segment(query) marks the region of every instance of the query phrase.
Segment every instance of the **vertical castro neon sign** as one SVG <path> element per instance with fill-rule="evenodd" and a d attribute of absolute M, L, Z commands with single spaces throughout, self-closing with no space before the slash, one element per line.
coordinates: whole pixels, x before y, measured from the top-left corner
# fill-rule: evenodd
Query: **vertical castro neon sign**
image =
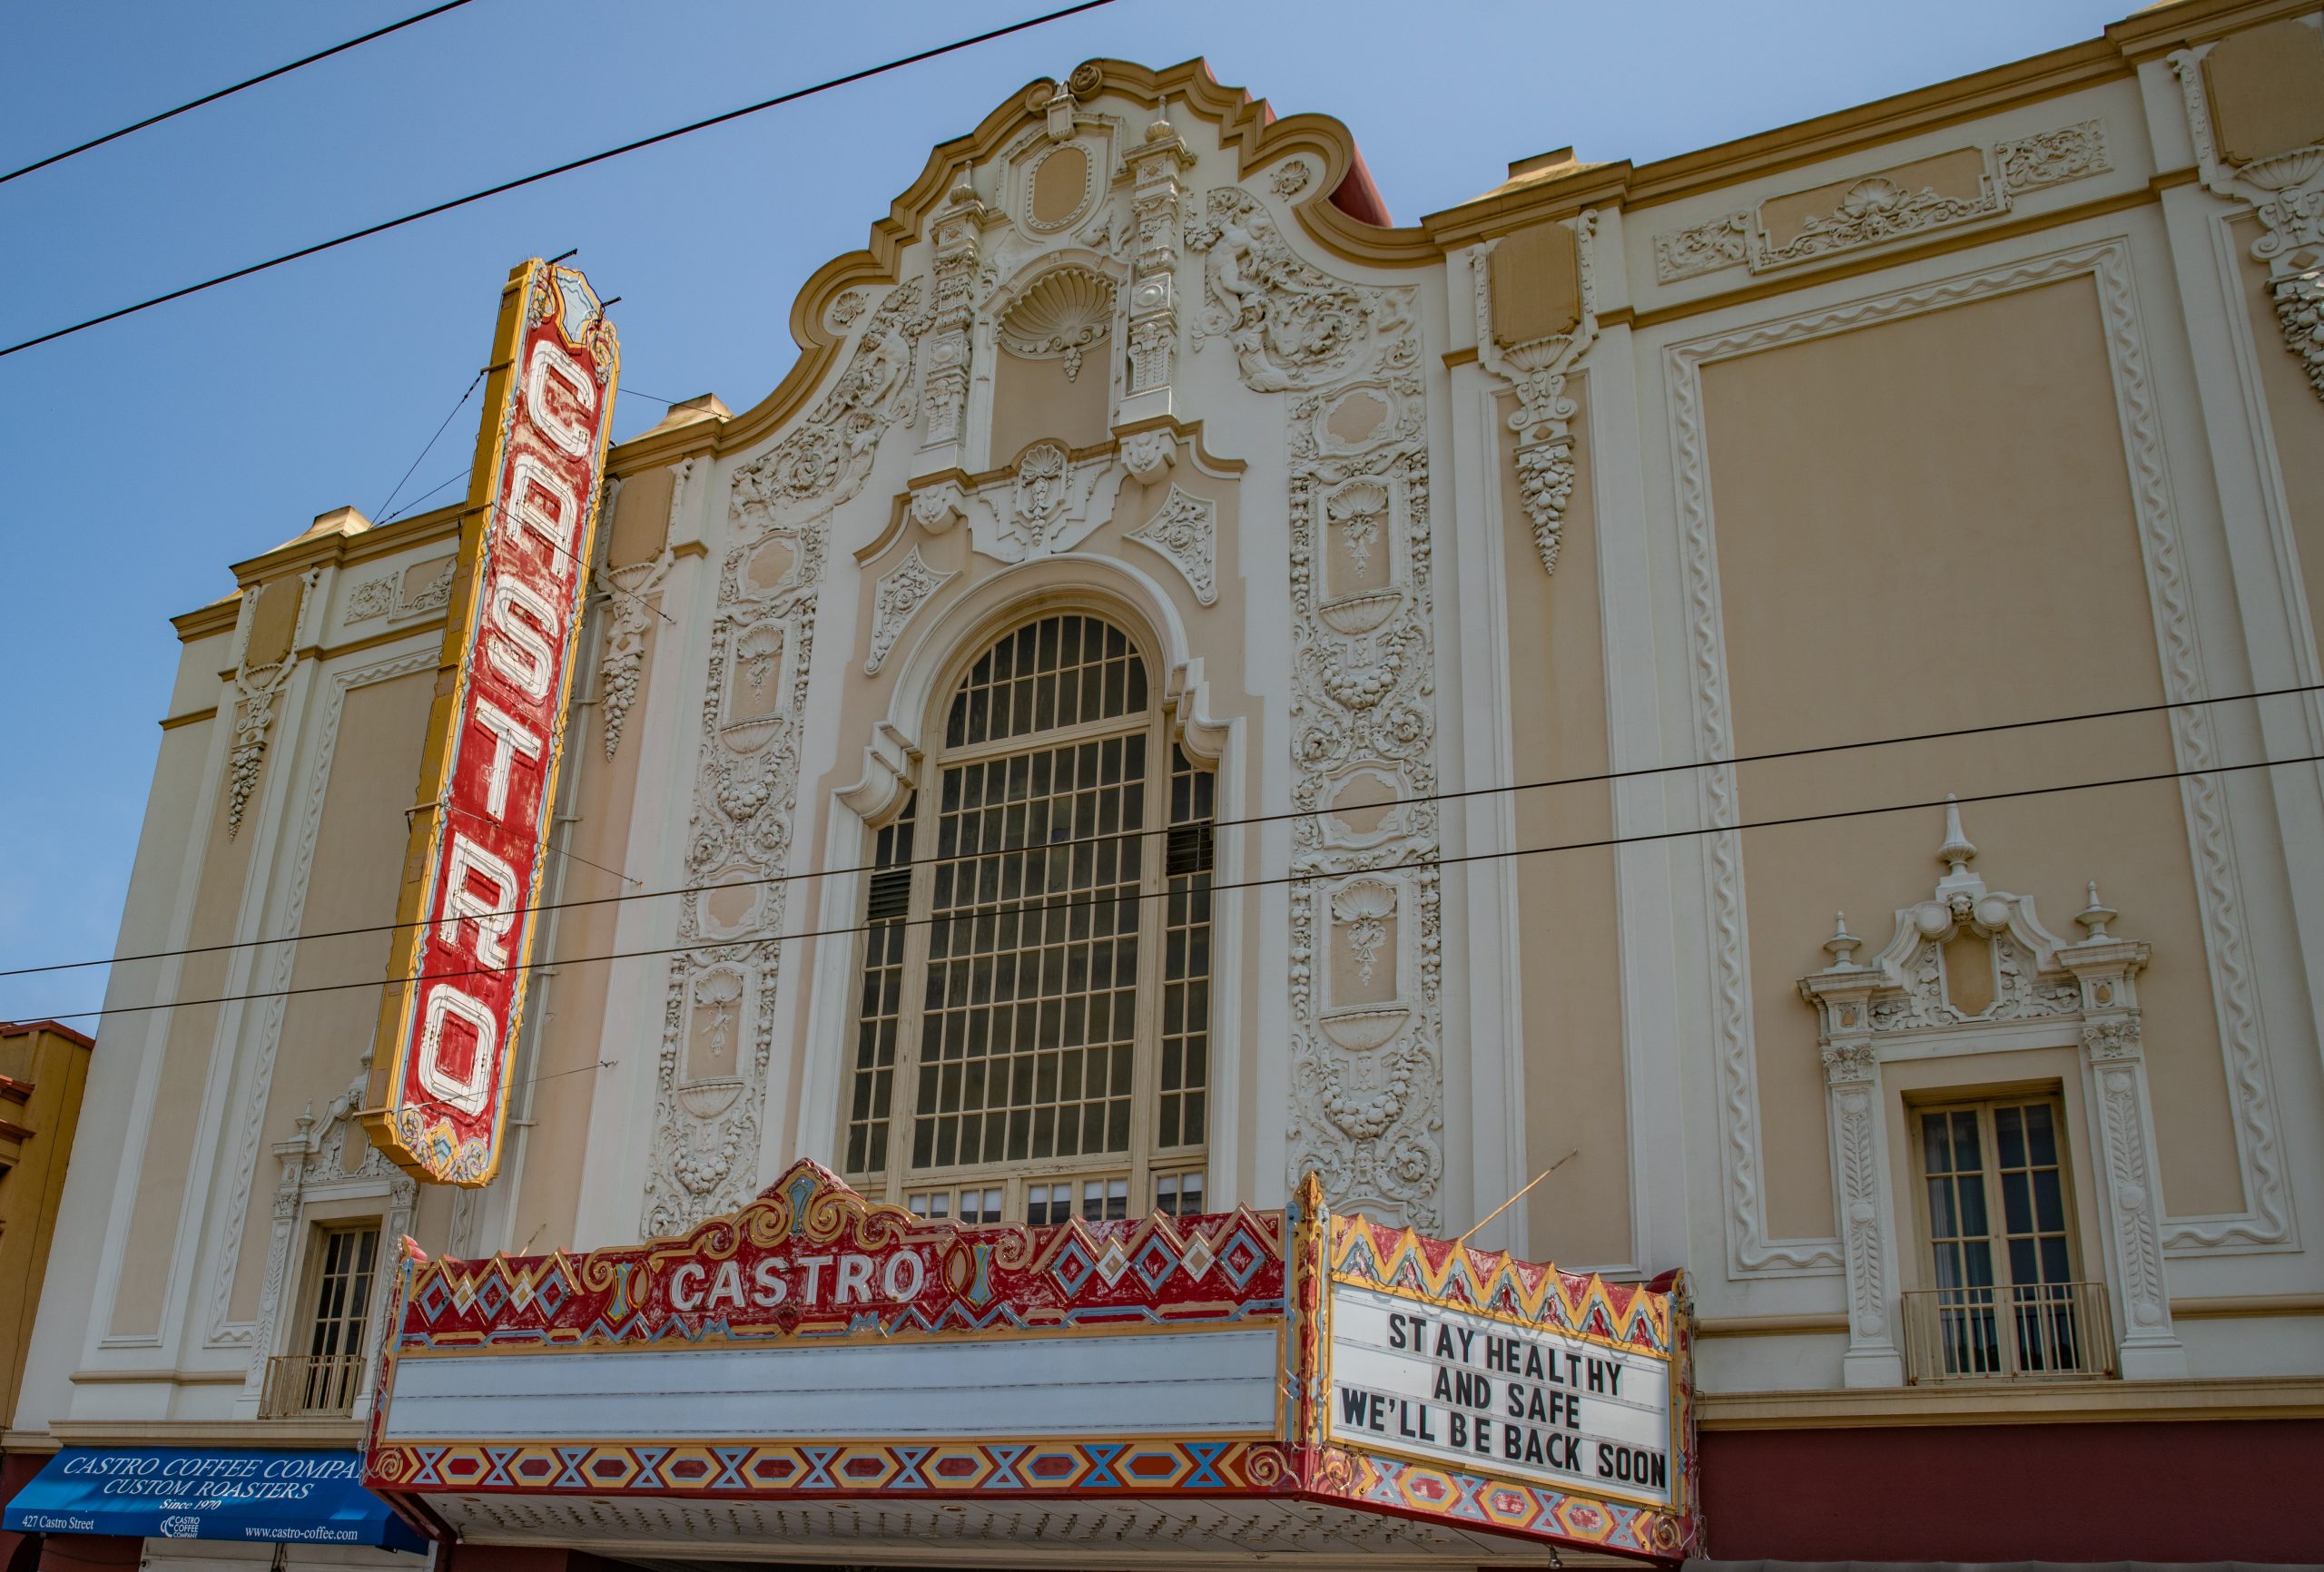
<path fill-rule="evenodd" d="M 406 878 L 374 1053 L 367 1129 L 388 1156 L 422 1180 L 472 1186 L 487 1184 L 499 1164 L 567 714 L 618 368 L 617 337 L 580 272 L 534 260 L 513 270 L 503 295 L 456 577 L 406 860 Z"/>

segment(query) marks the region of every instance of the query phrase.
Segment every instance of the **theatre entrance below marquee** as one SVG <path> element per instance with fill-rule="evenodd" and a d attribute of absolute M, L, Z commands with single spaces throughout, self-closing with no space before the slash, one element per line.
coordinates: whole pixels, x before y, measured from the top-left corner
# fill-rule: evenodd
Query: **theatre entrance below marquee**
<path fill-rule="evenodd" d="M 404 1249 L 365 1481 L 457 1551 L 460 1571 L 557 1572 L 542 1551 L 673 1567 L 776 1557 L 803 1564 L 1226 1565 L 1262 1557 L 1418 1567 L 1539 1562 L 1549 1547 L 1670 1563 L 1698 1545 L 1687 1323 L 1678 1283 L 1616 1284 L 1328 1212 L 1312 1177 L 1285 1211 L 972 1226 L 864 1199 L 821 1166 L 802 1163 L 743 1210 L 677 1238 L 584 1253 L 438 1262 Z"/>

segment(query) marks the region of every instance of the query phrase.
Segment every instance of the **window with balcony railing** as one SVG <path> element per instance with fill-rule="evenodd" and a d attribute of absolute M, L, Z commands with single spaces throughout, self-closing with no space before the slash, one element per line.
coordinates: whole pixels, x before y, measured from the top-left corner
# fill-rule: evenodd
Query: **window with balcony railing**
<path fill-rule="evenodd" d="M 305 1299 L 306 1351 L 274 1356 L 270 1361 L 260 1411 L 266 1418 L 329 1417 L 350 1414 L 363 1384 L 367 1323 L 377 1274 L 379 1230 L 374 1223 L 334 1226 L 318 1230 L 312 1244 L 310 1284 Z"/>
<path fill-rule="evenodd" d="M 2104 1285 L 2077 1275 L 2062 1109 L 2054 1097 L 2036 1095 L 1916 1110 L 1915 1136 L 1921 1182 L 1918 1209 L 1931 1286 L 1902 1295 L 1908 1379 L 1916 1382 L 1977 1380 L 2089 1379 L 2115 1373 L 2113 1330 Z"/>

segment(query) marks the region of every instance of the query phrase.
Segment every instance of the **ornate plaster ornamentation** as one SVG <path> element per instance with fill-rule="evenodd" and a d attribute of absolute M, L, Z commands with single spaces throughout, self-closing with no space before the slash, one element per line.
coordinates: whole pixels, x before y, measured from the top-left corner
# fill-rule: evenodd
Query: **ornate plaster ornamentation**
<path fill-rule="evenodd" d="M 2320 397 L 2324 397 L 2324 267 L 2288 274 L 2271 282 L 2271 293 L 2288 348 L 2299 361 L 2312 387 Z"/>
<path fill-rule="evenodd" d="M 362 1130 L 358 1115 L 368 1100 L 369 1056 L 367 1052 L 351 1084 L 330 1104 L 319 1123 L 310 1105 L 296 1119 L 296 1135 L 273 1147 L 281 1171 L 271 1209 L 272 1228 L 256 1319 L 248 1340 L 251 1351 L 242 1399 L 253 1405 L 262 1397 L 268 1364 L 274 1354 L 296 1351 L 281 1335 L 285 1321 L 297 1312 L 293 1267 L 300 1243 L 314 1233 L 305 1213 L 309 1204 L 379 1198 L 383 1204 L 381 1240 L 399 1239 L 410 1232 L 418 1194 L 418 1182 L 390 1163 Z M 376 1351 L 379 1328 L 370 1324 L 366 1347 L 357 1351 L 369 1359 Z"/>
<path fill-rule="evenodd" d="M 1068 382 L 1078 378 L 1085 353 L 1107 336 L 1113 323 L 1115 290 L 1109 280 L 1088 268 L 1068 264 L 1050 269 L 1019 294 L 998 325 L 997 335 L 1003 348 L 1023 359 L 1060 359 Z"/>
<path fill-rule="evenodd" d="M 227 830 L 230 840 L 237 837 L 266 753 L 274 702 L 286 685 L 296 658 L 280 663 L 236 673 L 238 694 L 234 709 L 234 740 L 229 754 Z"/>
<path fill-rule="evenodd" d="M 1417 342 L 1408 336 L 1412 309 L 1409 290 L 1364 288 L 1337 280 L 1294 254 L 1256 198 L 1239 187 L 1226 186 L 1208 192 L 1203 217 L 1188 231 L 1187 244 L 1205 256 L 1205 300 L 1192 335 L 1196 349 L 1215 335 L 1232 345 L 1246 386 L 1261 392 L 1323 387 L 1371 364 L 1417 360 Z"/>
<path fill-rule="evenodd" d="M 852 326 L 862 315 L 868 304 L 866 294 L 861 290 L 849 290 L 839 297 L 828 309 L 828 319 L 834 326 L 842 330 Z"/>
<path fill-rule="evenodd" d="M 963 174 L 950 194 L 949 205 L 931 228 L 931 297 L 926 340 L 926 365 L 922 404 L 924 448 L 957 444 L 965 433 L 975 310 L 980 281 L 979 242 L 986 211 Z"/>
<path fill-rule="evenodd" d="M 2232 166 L 2221 152 L 2211 126 L 2211 93 L 2203 84 L 2203 49 L 2181 49 L 2170 57 L 2187 108 L 2187 126 L 2194 134 L 2195 165 L 2210 192 L 2252 205 L 2264 234 L 2252 243 L 2252 258 L 2269 266 L 2269 291 L 2275 300 L 2275 319 L 2284 330 L 2284 346 L 2299 362 L 2318 397 L 2324 397 L 2324 146 L 2308 146 Z"/>
<path fill-rule="evenodd" d="M 1506 380 L 1520 404 L 1507 420 L 1517 440 L 1513 458 L 1520 496 L 1545 574 L 1554 572 L 1562 542 L 1562 522 L 1578 476 L 1571 422 L 1580 407 L 1566 392 L 1566 379 L 1594 341 L 1597 329 L 1592 251 L 1597 214 L 1586 212 L 1571 223 L 1580 287 L 1580 318 L 1570 332 L 1512 344 L 1494 329 L 1489 260 L 1497 241 L 1479 246 L 1472 260 L 1480 362 L 1487 371 Z"/>
<path fill-rule="evenodd" d="M 2183 1366 L 2164 1291 L 2153 1133 L 2147 1116 L 2136 978 L 2149 960 L 2149 946 L 2107 931 L 2116 913 L 2101 903 L 2094 881 L 2078 921 L 2086 938 L 2071 945 L 2042 926 L 2030 897 L 1993 890 L 1970 867 L 1977 850 L 1964 833 L 1957 807 L 1948 802 L 1938 859 L 1946 868 L 1928 899 L 1896 909 L 1892 938 L 1870 962 L 1859 962 L 1843 914 L 1825 946 L 1833 964 L 1799 980 L 1801 995 L 1818 1011 L 1820 1049 L 1830 1091 L 1827 1120 L 1848 1292 L 1851 1338 L 1844 1369 L 1850 1385 L 1900 1385 L 1905 1374 L 1892 1325 L 1891 1289 L 1899 1239 L 1882 1134 L 1881 1061 L 2078 1045 L 2090 1069 L 2101 1145 L 2092 1162 L 2108 1194 L 2110 1278 L 2126 1312 L 2123 1359 L 2158 1375 Z M 1988 958 L 1977 977 L 1951 978 L 1944 956 L 1974 955 L 1981 945 Z M 2031 1017 L 2056 1018 L 2050 1032 L 2027 1032 L 2026 1001 L 2039 1000 Z M 2004 957 L 2023 957 L 2021 975 L 2013 988 Z M 1950 996 L 1956 983 L 1978 1007 L 1965 1009 Z"/>
<path fill-rule="evenodd" d="M 2216 142 L 2202 62 L 2209 48 L 2177 52 L 2167 57 L 2180 82 L 2203 184 L 2219 196 L 2250 202 L 2265 232 L 2250 247 L 2250 256 L 2269 265 L 2270 292 L 2289 352 L 2298 359 L 2318 396 L 2324 398 L 2324 146 L 2306 147 L 2240 164 L 2227 162 Z"/>
<path fill-rule="evenodd" d="M 1045 440 L 1030 446 L 1019 456 L 1015 473 L 1009 516 L 1012 533 L 1029 544 L 1046 542 L 1051 527 L 1064 514 L 1071 501 L 1068 449 L 1057 442 Z"/>
<path fill-rule="evenodd" d="M 1728 760 L 1733 753 L 1700 370 L 1714 361 L 2069 278 L 2093 278 L 2100 302 L 2164 682 L 2178 767 L 2189 771 L 2181 786 L 2234 1119 L 2247 1207 L 2240 1213 L 2164 1220 L 2163 1243 L 2175 1253 L 2272 1249 L 2294 1241 L 2286 1174 L 2253 983 L 2254 968 L 2221 783 L 2210 771 L 2218 756 L 2211 720 L 2194 701 L 2212 690 L 2203 671 L 2125 245 L 2118 241 L 2046 255 L 1669 347 L 1664 352 L 1670 395 L 1674 470 L 1692 668 L 1697 757 Z M 1718 1089 L 1730 1272 L 1737 1275 L 1827 1271 L 1841 1265 L 1840 1240 L 1771 1240 L 1767 1233 L 1762 1189 L 1740 844 L 1733 832 L 1705 837 L 1704 872 L 1712 969 L 1712 1027 Z M 1738 823 L 1737 783 L 1732 768 L 1706 768 L 1698 776 L 1699 822 L 1716 830 Z"/>
<path fill-rule="evenodd" d="M 1208 329 L 1233 342 L 1246 383 L 1261 391 L 1297 387 L 1289 413 L 1294 762 L 1291 910 L 1292 1103 L 1286 1174 L 1317 1171 L 1335 1203 L 1425 1228 L 1440 1225 L 1443 1115 L 1438 816 L 1435 804 L 1433 555 L 1427 446 L 1411 290 L 1342 283 L 1292 255 L 1245 192 L 1213 192 L 1196 245 L 1207 254 Z M 1376 615 L 1334 619 L 1330 498 L 1355 486 L 1390 496 L 1364 603 Z M 1359 781 L 1365 799 L 1384 791 L 1400 803 L 1361 837 L 1345 836 L 1333 810 Z M 1349 398 L 1362 398 L 1367 419 L 1347 418 Z"/>
<path fill-rule="evenodd" d="M 276 700 L 285 692 L 299 661 L 294 630 L 302 621 L 321 570 L 310 569 L 299 579 L 298 597 L 291 617 L 294 631 L 290 649 L 279 659 L 253 664 L 247 650 L 259 594 L 251 594 L 240 634 L 243 651 L 232 678 L 237 695 L 232 709 L 233 740 L 228 757 L 227 832 L 230 840 L 237 838 L 266 755 Z"/>
<path fill-rule="evenodd" d="M 666 545 L 655 556 L 642 563 L 600 567 L 597 577 L 608 593 L 608 618 L 600 660 L 598 691 L 605 755 L 609 762 L 616 756 L 629 712 L 636 698 L 653 613 L 648 597 L 661 588 L 675 563 L 675 555 Z M 693 487 L 699 483 L 705 461 L 695 456 L 677 464 L 670 506 L 670 528 L 665 538 L 673 538 Z"/>
<path fill-rule="evenodd" d="M 256 1029 L 249 1089 L 232 1125 L 229 1188 L 217 1270 L 210 1287 L 206 1347 L 248 1347 L 258 1334 L 257 1321 L 231 1320 L 232 1288 L 261 1150 L 265 1112 L 271 1092 L 271 1074 L 280 1052 L 298 946 L 279 946 L 268 972 L 251 976 L 266 1000 Z M 298 814 L 298 835 L 290 849 L 285 920 L 289 931 L 296 931 L 308 897 L 327 792 L 350 692 L 354 688 L 436 668 L 439 653 L 432 647 L 363 666 L 329 671 L 315 747 L 315 765 L 308 774 Z"/>
<path fill-rule="evenodd" d="M 1845 192 L 1831 212 L 1809 216 L 1792 237 L 1780 244 L 1773 242 L 1761 223 L 1754 222 L 1749 262 L 1755 271 L 1802 263 L 1837 252 L 1879 244 L 1934 229 L 1946 227 L 2005 211 L 2007 197 L 1986 176 L 1976 197 L 1945 194 L 1929 186 L 1912 190 L 1881 174 L 1857 181 Z"/>
<path fill-rule="evenodd" d="M 392 574 L 357 584 L 349 594 L 344 622 L 350 624 L 388 616 L 397 605 L 399 574 Z"/>
<path fill-rule="evenodd" d="M 1171 431 L 1161 429 L 1152 429 L 1136 433 L 1122 439 L 1118 450 L 1118 456 L 1127 473 L 1142 484 L 1150 484 L 1161 478 L 1177 460 L 1177 440 Z"/>
<path fill-rule="evenodd" d="M 645 1234 L 668 1234 L 738 1206 L 754 1194 L 773 1039 L 789 886 L 774 877 L 789 868 L 799 781 L 799 748 L 832 511 L 860 490 L 883 433 L 915 418 L 911 398 L 917 288 L 896 288 L 875 311 L 830 393 L 766 455 L 735 474 L 728 519 L 730 542 L 717 577 L 701 719 L 698 763 L 676 935 L 683 950 L 670 962 L 655 1084 L 652 1135 L 640 1223 Z M 689 1055 L 696 980 L 720 969 L 744 978 L 742 1037 L 715 1086 L 700 1085 Z M 720 904 L 737 885 L 756 890 L 739 916 Z"/>
<path fill-rule="evenodd" d="M 927 565 L 915 544 L 903 561 L 876 582 L 871 645 L 863 668 L 867 675 L 876 675 L 910 620 L 946 584 L 959 575 L 957 572 L 938 572 Z"/>
<path fill-rule="evenodd" d="M 1295 198 L 1308 188 L 1313 177 L 1311 167 L 1305 160 L 1291 160 L 1280 166 L 1271 177 L 1270 185 L 1276 195 L 1287 201 Z"/>
<path fill-rule="evenodd" d="M 920 285 L 916 280 L 893 288 L 868 322 L 844 370 L 816 408 L 774 447 L 737 472 L 734 481 L 735 504 L 772 518 L 819 516 L 853 497 L 868 475 L 878 438 L 890 425 L 912 419 L 915 408 L 911 395 L 917 337 L 930 327 L 929 318 L 918 314 Z"/>
<path fill-rule="evenodd" d="M 940 481 L 914 489 L 911 496 L 910 513 L 913 523 L 931 535 L 940 535 L 950 529 L 965 516 L 963 489 L 957 481 Z"/>
<path fill-rule="evenodd" d="M 2090 120 L 1995 145 L 1994 155 L 2004 192 L 2012 195 L 2112 171 L 2103 120 Z"/>
<path fill-rule="evenodd" d="M 667 549 L 645 563 L 597 570 L 600 581 L 608 590 L 608 614 L 598 683 L 605 757 L 610 761 L 616 756 L 625 732 L 626 717 L 636 698 L 651 622 L 650 596 L 659 590 L 675 559 Z"/>
<path fill-rule="evenodd" d="M 1128 398 L 1166 389 L 1172 382 L 1178 332 L 1176 270 L 1182 241 L 1180 217 L 1184 204 L 1183 173 L 1194 162 L 1193 154 L 1166 119 L 1149 124 L 1143 142 L 1125 155 L 1125 173 L 1132 187 L 1127 382 Z"/>
<path fill-rule="evenodd" d="M 342 621 L 346 625 L 383 617 L 399 620 L 442 611 L 448 604 L 457 566 L 457 555 L 448 555 L 434 561 L 435 574 L 415 584 L 412 576 L 432 565 L 423 562 L 354 585 L 349 594 Z"/>
<path fill-rule="evenodd" d="M 1693 227 L 1654 237 L 1654 251 L 1658 281 L 1667 284 L 1745 263 L 1750 219 L 1747 212 L 1738 211 L 1720 216 Z"/>
<path fill-rule="evenodd" d="M 1173 484 L 1161 508 L 1147 523 L 1125 536 L 1163 555 L 1186 579 L 1200 604 L 1207 606 L 1216 604 L 1216 504 L 1190 493 Z"/>

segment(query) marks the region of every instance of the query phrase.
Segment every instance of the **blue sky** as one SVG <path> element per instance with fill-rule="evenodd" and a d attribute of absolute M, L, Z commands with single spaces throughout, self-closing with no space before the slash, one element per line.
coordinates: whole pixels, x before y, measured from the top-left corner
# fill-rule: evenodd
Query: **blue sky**
<path fill-rule="evenodd" d="M 1263 5 L 1247 0 L 1119 0 L 1114 6 L 727 125 L 0 360 L 0 545 L 11 594 L 0 796 L 0 968 L 111 953 L 177 653 L 168 619 L 231 588 L 226 564 L 259 554 L 341 503 L 375 514 L 484 359 L 500 281 L 513 261 L 573 249 L 602 293 L 619 296 L 626 386 L 673 398 L 712 390 L 738 410 L 763 398 L 795 358 L 785 325 L 794 289 L 827 257 L 856 247 L 937 142 L 965 131 L 1026 82 L 1099 54 L 1164 65 L 1196 54 L 1285 113 L 1322 110 L 1350 123 L 1397 219 L 1443 209 L 1498 183 L 1509 161 L 1570 143 L 1583 159 L 1652 161 L 2093 37 L 2132 0 L 1959 0 L 1948 5 L 1485 3 Z M 4 343 L 509 177 L 1048 8 L 1037 0 L 835 4 L 481 1 L 0 189 L 0 341 Z M 0 64 L 0 169 L 18 164 L 419 10 L 426 0 L 34 5 L 10 6 Z M 0 979 L 0 1019 L 94 1007 L 103 972 Z M 404 495 L 464 472 L 474 405 Z M 651 426 L 661 406 L 624 398 L 616 437 Z"/>

